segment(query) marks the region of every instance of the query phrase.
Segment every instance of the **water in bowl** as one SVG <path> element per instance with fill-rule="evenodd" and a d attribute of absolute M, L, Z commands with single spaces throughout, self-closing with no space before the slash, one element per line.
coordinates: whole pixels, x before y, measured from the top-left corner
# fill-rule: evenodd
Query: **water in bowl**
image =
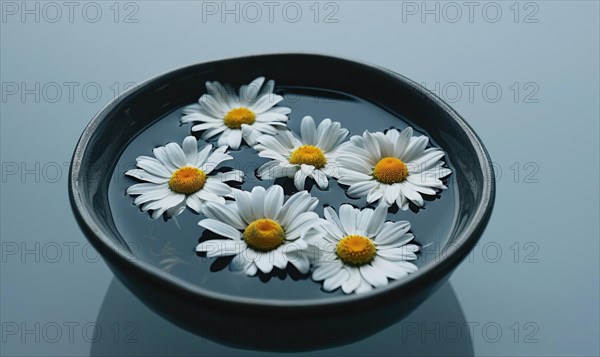
<path fill-rule="evenodd" d="M 123 175 L 125 171 L 134 167 L 136 157 L 143 155 L 152 156 L 152 149 L 170 142 L 181 143 L 184 137 L 190 134 L 191 124 L 180 125 L 181 107 L 160 118 L 131 141 L 118 160 L 109 187 L 109 202 L 115 225 L 133 252 L 134 258 L 142 260 L 201 288 L 233 296 L 280 300 L 291 299 L 318 299 L 343 295 L 340 289 L 334 292 L 326 292 L 321 289 L 321 284 L 312 281 L 308 275 L 303 275 L 292 268 L 282 271 L 275 269 L 272 274 L 249 277 L 242 272 L 231 272 L 227 267 L 228 259 L 205 258 L 194 251 L 198 242 L 212 236 L 196 224 L 204 217 L 188 209 L 176 218 L 153 220 L 133 204 L 133 198 L 125 195 L 126 188 L 136 182 Z M 403 129 L 409 124 L 398 116 L 368 102 L 347 94 L 308 88 L 285 87 L 278 90 L 285 98 L 279 105 L 292 108 L 288 128 L 299 134 L 300 120 L 307 115 L 311 115 L 317 123 L 326 118 L 341 122 L 342 126 L 350 131 L 350 135 L 361 135 L 364 130 L 381 131 L 391 128 Z M 404 210 L 390 209 L 388 220 L 407 220 L 411 222 L 411 230 L 415 235 L 415 242 L 425 247 L 415 264 L 420 267 L 439 258 L 440 253 L 447 242 L 455 220 L 457 192 L 451 176 L 447 183 L 448 189 L 427 200 L 424 208 Z M 275 183 L 271 180 L 260 181 L 255 175 L 255 170 L 270 159 L 258 157 L 256 151 L 244 145 L 239 151 L 232 151 L 233 159 L 221 165 L 243 170 L 246 176 L 241 188 L 248 191 L 257 185 L 268 187 Z M 347 196 L 344 189 L 331 177 L 328 190 L 322 191 L 313 184 L 309 192 L 320 200 L 316 212 L 322 216 L 324 206 L 332 206 L 337 209 L 341 203 L 349 203 L 361 208 L 367 205 L 365 199 L 354 199 Z M 280 179 L 276 183 L 284 186 L 286 195 L 295 193 L 292 180 Z M 415 127 L 415 135 L 426 134 Z M 446 158 L 447 165 L 453 170 L 451 163 Z M 401 279 L 390 284 L 402 284 Z"/>

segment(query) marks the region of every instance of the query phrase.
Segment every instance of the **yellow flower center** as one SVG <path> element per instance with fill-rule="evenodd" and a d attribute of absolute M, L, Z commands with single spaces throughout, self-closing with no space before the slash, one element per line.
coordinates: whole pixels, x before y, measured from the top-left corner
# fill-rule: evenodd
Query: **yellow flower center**
<path fill-rule="evenodd" d="M 254 221 L 247 226 L 243 234 L 244 240 L 249 247 L 255 250 L 264 252 L 272 250 L 276 248 L 282 244 L 285 238 L 285 234 L 283 228 L 276 222 L 270 219 L 260 219 Z"/>
<path fill-rule="evenodd" d="M 171 190 L 177 193 L 190 194 L 198 191 L 202 189 L 206 183 L 207 175 L 201 170 L 195 167 L 187 166 L 180 168 L 173 173 L 169 181 L 169 186 Z"/>
<path fill-rule="evenodd" d="M 292 164 L 302 165 L 301 164 L 311 165 L 318 169 L 325 167 L 327 161 L 322 150 L 315 146 L 311 145 L 303 145 L 294 150 L 290 157 L 289 162 Z"/>
<path fill-rule="evenodd" d="M 337 256 L 347 265 L 358 266 L 364 265 L 370 263 L 375 258 L 376 252 L 376 248 L 373 242 L 367 237 L 359 235 L 349 235 L 339 241 L 336 247 Z"/>
<path fill-rule="evenodd" d="M 376 165 L 373 171 L 373 175 L 378 181 L 383 183 L 388 184 L 398 183 L 404 181 L 408 177 L 409 173 L 406 164 L 401 160 L 397 158 L 391 157 L 387 157 L 380 160 Z"/>
<path fill-rule="evenodd" d="M 245 107 L 240 107 L 232 109 L 225 115 L 224 120 L 224 124 L 231 129 L 240 129 L 243 124 L 252 124 L 255 122 L 256 116 L 254 112 L 249 109 Z"/>

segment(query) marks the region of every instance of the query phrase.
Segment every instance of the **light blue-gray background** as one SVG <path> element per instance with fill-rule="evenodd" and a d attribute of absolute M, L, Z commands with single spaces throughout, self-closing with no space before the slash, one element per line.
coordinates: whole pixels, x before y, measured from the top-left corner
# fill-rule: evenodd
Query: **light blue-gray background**
<path fill-rule="evenodd" d="M 124 290 L 86 242 L 72 217 L 67 196 L 67 166 L 79 135 L 94 114 L 125 87 L 175 67 L 225 57 L 272 52 L 319 52 L 362 60 L 386 67 L 422 83 L 449 102 L 468 120 L 485 143 L 496 166 L 498 180 L 496 205 L 490 225 L 472 255 L 460 265 L 446 286 L 448 309 L 464 312 L 460 319 L 440 315 L 430 306 L 413 318 L 411 352 L 443 355 L 459 342 L 478 355 L 599 355 L 599 31 L 599 5 L 597 1 L 479 2 L 471 3 L 368 1 L 246 3 L 141 1 L 132 2 L 60 3 L 2 1 L 0 73 L 2 85 L 1 112 L 1 293 L 1 355 L 87 355 L 91 353 L 183 354 L 207 352 L 233 353 L 204 340 L 197 348 L 197 339 L 153 315 Z M 402 340 L 390 330 L 344 354 L 369 349 L 372 354 L 397 353 L 403 350 Z M 101 336 L 93 336 L 94 326 L 103 332 Z M 228 15 L 222 11 L 224 6 L 234 10 Z M 456 342 L 457 327 L 463 338 Z"/>

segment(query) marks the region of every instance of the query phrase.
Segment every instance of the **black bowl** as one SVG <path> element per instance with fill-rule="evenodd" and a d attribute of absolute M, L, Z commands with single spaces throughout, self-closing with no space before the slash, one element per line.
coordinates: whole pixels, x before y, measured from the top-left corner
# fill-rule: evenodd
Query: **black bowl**
<path fill-rule="evenodd" d="M 495 196 L 495 180 L 490 159 L 483 145 L 471 128 L 453 109 L 421 86 L 389 70 L 334 57 L 303 54 L 278 54 L 237 58 L 193 65 L 160 75 L 137 86 L 113 101 L 97 114 L 85 130 L 74 153 L 70 172 L 69 191 L 72 207 L 78 222 L 88 239 L 104 258 L 117 277 L 148 306 L 171 321 L 193 332 L 222 343 L 239 347 L 267 350 L 308 350 L 338 345 L 369 336 L 404 317 L 442 284 L 478 241 L 490 217 Z M 444 244 L 436 250 L 435 259 L 430 259 L 415 273 L 406 278 L 367 294 L 344 296 L 339 294 L 315 299 L 270 299 L 224 294 L 193 283 L 161 269 L 136 253 L 118 229 L 112 214 L 108 191 L 117 161 L 133 139 L 163 116 L 197 100 L 204 82 L 210 80 L 237 83 L 239 78 L 250 79 L 261 75 L 275 79 L 278 85 L 302 88 L 316 88 L 350 95 L 372 103 L 424 132 L 444 151 L 453 171 L 451 182 L 455 191 L 454 210 L 448 236 L 437 240 Z"/>

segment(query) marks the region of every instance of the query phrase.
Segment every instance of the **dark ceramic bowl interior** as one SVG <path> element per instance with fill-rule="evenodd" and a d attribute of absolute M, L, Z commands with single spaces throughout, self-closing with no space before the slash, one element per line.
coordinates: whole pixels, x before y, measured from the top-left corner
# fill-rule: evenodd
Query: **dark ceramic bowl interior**
<path fill-rule="evenodd" d="M 92 120 L 80 139 L 72 162 L 69 193 L 77 220 L 91 243 L 98 249 L 118 278 L 145 303 L 166 318 L 193 332 L 229 345 L 266 350 L 307 350 L 337 345 L 366 337 L 399 320 L 425 299 L 443 282 L 479 239 L 491 213 L 494 197 L 494 179 L 490 160 L 482 143 L 462 118 L 441 100 L 410 80 L 384 69 L 333 57 L 299 54 L 281 54 L 238 58 L 194 65 L 163 74 L 140 85 L 113 101 Z M 194 248 L 199 241 L 212 237 L 196 225 L 202 217 L 188 211 L 173 219 L 151 220 L 148 214 L 141 212 L 123 192 L 135 182 L 124 176 L 125 171 L 133 167 L 137 156 L 150 155 L 153 148 L 174 141 L 180 143 L 190 132 L 190 125 L 178 125 L 182 107 L 195 102 L 205 91 L 204 82 L 217 80 L 239 86 L 261 75 L 276 81 L 276 92 L 285 98 L 281 105 L 293 108 L 288 127 L 297 133 L 302 116 L 311 115 L 318 121 L 328 117 L 339 122 L 355 136 L 366 130 L 375 131 L 412 126 L 418 134 L 429 135 L 432 144 L 446 151 L 445 162 L 454 171 L 446 180 L 447 189 L 427 199 L 423 209 L 411 206 L 409 211 L 390 210 L 388 218 L 392 220 L 410 220 L 417 244 L 423 246 L 416 273 L 365 295 L 345 295 L 339 291 L 327 293 L 307 276 L 291 269 L 253 277 L 227 271 L 227 259 L 210 259 L 196 254 Z M 234 153 L 234 167 L 247 173 L 241 188 L 247 190 L 257 185 L 270 186 L 274 181 L 259 181 L 253 171 L 267 160 L 259 158 L 251 148 L 243 147 Z M 318 214 L 328 205 L 338 208 L 344 201 L 364 208 L 366 201 L 345 196 L 343 188 L 332 179 L 328 189 L 323 191 L 309 184 L 310 193 L 320 199 Z M 288 194 L 295 192 L 294 185 L 285 180 L 278 180 Z"/>

